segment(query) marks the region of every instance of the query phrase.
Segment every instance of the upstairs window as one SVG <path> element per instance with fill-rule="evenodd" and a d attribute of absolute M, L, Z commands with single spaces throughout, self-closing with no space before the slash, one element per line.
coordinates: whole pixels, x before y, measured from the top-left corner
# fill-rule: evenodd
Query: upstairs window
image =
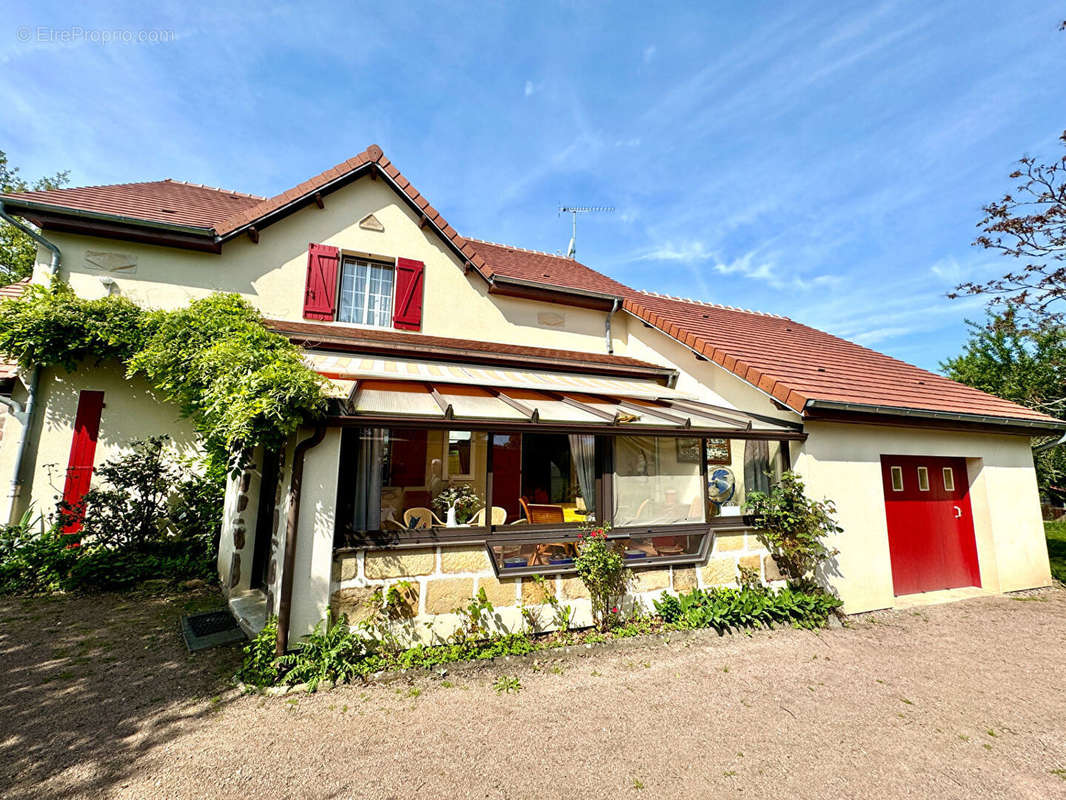
<path fill-rule="evenodd" d="M 352 258 L 345 258 L 342 265 L 340 283 L 340 294 L 337 321 L 379 327 L 391 327 L 394 286 L 394 269 L 389 266 Z"/>

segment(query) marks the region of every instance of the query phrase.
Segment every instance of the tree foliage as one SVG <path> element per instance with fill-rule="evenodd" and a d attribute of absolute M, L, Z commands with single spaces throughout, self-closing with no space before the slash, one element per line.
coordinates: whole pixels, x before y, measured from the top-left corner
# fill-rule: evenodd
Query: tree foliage
<path fill-rule="evenodd" d="M 1006 193 L 1003 198 L 984 207 L 984 216 L 978 223 L 981 232 L 973 244 L 1001 253 L 1018 261 L 1020 265 L 1002 276 L 983 282 L 965 282 L 948 296 L 987 295 L 994 310 L 1003 309 L 1012 320 L 1019 320 L 1030 326 L 1046 323 L 1061 324 L 1066 321 L 1062 300 L 1066 297 L 1066 153 L 1056 160 L 1043 163 L 1030 156 L 1023 157 L 1009 178 L 1020 181 L 1014 191 Z M 1066 132 L 1059 138 L 1066 146 Z"/>
<path fill-rule="evenodd" d="M 302 423 L 325 410 L 324 380 L 304 364 L 298 347 L 262 326 L 258 312 L 237 294 L 214 294 L 174 311 L 144 311 L 127 299 L 111 296 L 92 301 L 77 296 L 69 286 L 56 280 L 51 287 L 31 286 L 22 297 L 0 303 L 0 354 L 25 366 L 61 366 L 72 371 L 85 361 L 117 360 L 126 366 L 130 375 L 143 375 L 162 399 L 176 404 L 202 435 L 209 450 L 217 456 L 231 457 L 255 445 L 277 446 Z"/>
<path fill-rule="evenodd" d="M 29 276 L 32 272 L 37 249 L 36 243 L 26 234 L 0 219 L 0 285 L 5 285 Z M 40 178 L 31 184 L 20 176 L 18 168 L 10 166 L 6 154 L 0 150 L 0 194 L 9 194 L 30 191 L 44 191 L 60 188 L 69 182 L 69 171 L 62 171 L 50 176 Z"/>
<path fill-rule="evenodd" d="M 308 418 L 324 411 L 323 379 L 305 365 L 299 349 L 285 338 L 263 328 L 257 311 L 237 294 L 213 294 L 180 310 L 151 312 L 147 325 L 151 332 L 143 348 L 129 362 L 131 374 L 143 374 L 164 399 L 174 403 L 192 420 L 210 447 L 233 453 L 255 445 L 278 446 Z"/>
<path fill-rule="evenodd" d="M 25 370 L 37 365 L 60 366 L 72 371 L 85 360 L 97 363 L 111 359 L 125 362 L 143 346 L 146 333 L 144 312 L 128 299 L 115 295 L 93 300 L 82 299 L 65 283 L 55 280 L 51 288 L 33 283 L 20 298 L 4 301 L 0 306 L 0 352 L 16 360 Z"/>
<path fill-rule="evenodd" d="M 941 368 L 948 377 L 979 389 L 1061 419 L 1066 419 L 1066 327 L 1050 324 L 1034 327 L 1018 326 L 1011 314 L 993 316 L 985 326 L 969 322 L 970 337 L 962 353 L 941 363 Z M 1066 501 L 1066 454 L 1062 447 L 1036 454 L 1035 459 L 1039 485 L 1046 495 Z"/>

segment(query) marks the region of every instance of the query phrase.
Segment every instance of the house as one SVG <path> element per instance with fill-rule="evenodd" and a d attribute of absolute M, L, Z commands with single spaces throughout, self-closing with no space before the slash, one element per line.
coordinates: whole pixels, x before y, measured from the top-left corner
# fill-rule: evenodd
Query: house
<path fill-rule="evenodd" d="M 812 496 L 834 499 L 843 529 L 828 578 L 850 613 L 946 598 L 952 590 L 1005 592 L 1050 584 L 1030 438 L 1060 432 L 1064 423 L 782 317 L 632 289 L 574 260 L 461 236 L 376 146 L 275 197 L 265 198 L 171 180 L 4 195 L 3 212 L 37 224 L 52 249 L 42 244 L 32 281 L 45 282 L 53 268 L 86 298 L 116 291 L 145 306 L 173 308 L 216 291 L 238 292 L 260 309 L 267 326 L 302 346 L 312 367 L 331 381 L 330 416 L 296 435 L 280 452 L 255 452 L 252 466 L 229 485 L 218 566 L 230 603 L 251 628 L 272 612 L 294 636 L 307 632 L 332 607 L 354 614 L 374 588 L 409 581 L 420 618 L 440 633 L 455 623 L 449 613 L 482 588 L 508 625 L 520 621 L 518 605 L 538 601 L 538 575 L 587 620 L 587 600 L 571 564 L 576 533 L 588 520 L 611 524 L 636 572 L 638 602 L 661 591 L 733 583 L 743 566 L 770 583 L 781 577 L 741 514 L 746 496 L 789 468 L 802 475 Z M 85 492 L 95 466 L 138 437 L 166 431 L 183 449 L 197 446 L 191 427 L 114 364 L 67 372 L 57 369 L 3 378 L 9 414 L 0 448 L 0 468 L 16 482 L 9 516 Z M 452 514 L 441 498 L 464 498 Z"/>

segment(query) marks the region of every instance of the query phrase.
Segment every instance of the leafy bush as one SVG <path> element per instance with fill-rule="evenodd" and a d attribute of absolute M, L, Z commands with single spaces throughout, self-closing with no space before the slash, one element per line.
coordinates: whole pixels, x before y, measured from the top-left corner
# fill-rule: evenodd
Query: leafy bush
<path fill-rule="evenodd" d="M 84 360 L 93 360 L 96 364 L 109 359 L 125 361 L 140 349 L 147 334 L 145 313 L 129 299 L 116 295 L 110 295 L 101 299 L 87 300 L 76 295 L 70 286 L 57 279 L 48 287 L 32 283 L 21 297 L 4 301 L 0 306 L 0 353 L 17 360 L 20 366 L 27 369 L 37 366 L 61 366 L 73 371 Z"/>
<path fill-rule="evenodd" d="M 680 628 L 714 628 L 720 632 L 783 624 L 806 628 L 824 627 L 830 614 L 841 605 L 841 600 L 823 591 L 804 592 L 788 588 L 773 590 L 763 587 L 745 587 L 736 589 L 721 587 L 707 590 L 696 588 L 675 598 L 667 593 L 654 605 L 663 621 Z"/>
<path fill-rule="evenodd" d="M 350 629 L 345 615 L 334 621 L 328 612 L 325 622 L 317 624 L 312 633 L 298 643 L 295 651 L 284 655 L 277 659 L 277 663 L 286 669 L 285 680 L 290 685 L 306 683 L 309 692 L 314 692 L 322 681 L 337 683 L 345 682 L 361 674 L 360 667 L 368 652 L 367 642 Z"/>
<path fill-rule="evenodd" d="M 56 525 L 35 533 L 28 527 L 20 524 L 0 527 L 0 594 L 42 594 L 67 588 L 70 570 L 79 555 L 76 550 L 69 547 L 70 537 L 62 535 Z"/>
<path fill-rule="evenodd" d="M 179 310 L 151 312 L 148 327 L 151 332 L 144 345 L 129 361 L 130 374 L 142 374 L 165 399 L 176 404 L 204 437 L 209 447 L 219 453 L 234 454 L 259 444 L 276 448 L 308 417 L 316 416 L 325 410 L 324 380 L 304 364 L 300 349 L 283 337 L 265 329 L 256 310 L 237 294 L 213 294 Z"/>
<path fill-rule="evenodd" d="M 244 658 L 242 664 L 234 677 L 247 685 L 262 688 L 276 684 L 281 674 L 277 661 L 276 652 L 277 629 L 278 619 L 272 615 L 267 620 L 265 625 L 254 638 L 243 648 Z"/>
<path fill-rule="evenodd" d="M 68 285 L 57 279 L 48 287 L 33 285 L 19 298 L 0 303 L 0 353 L 27 368 L 38 366 L 61 366 L 72 371 L 85 361 L 117 360 L 125 365 L 131 375 L 141 374 L 163 398 L 176 404 L 203 436 L 207 447 L 222 461 L 257 445 L 276 447 L 306 419 L 316 417 L 325 410 L 324 381 L 303 362 L 300 348 L 262 326 L 258 312 L 237 294 L 214 294 L 174 311 L 145 311 L 120 295 L 90 301 L 77 296 Z"/>
<path fill-rule="evenodd" d="M 835 522 L 835 505 L 831 500 L 817 501 L 807 498 L 801 477 L 790 471 L 785 471 L 768 493 L 750 492 L 747 501 L 747 512 L 753 515 L 757 538 L 768 549 L 784 575 L 797 587 L 814 591 L 818 585 L 814 577 L 826 561 L 836 555 L 838 551 L 826 546 L 822 540 L 825 536 L 843 531 Z"/>
<path fill-rule="evenodd" d="M 607 527 L 585 529 L 578 533 L 578 555 L 575 559 L 574 565 L 579 576 L 590 594 L 593 618 L 600 631 L 606 631 L 618 618 L 618 606 L 631 579 L 631 573 L 625 566 L 624 548 L 621 544 L 607 540 Z"/>

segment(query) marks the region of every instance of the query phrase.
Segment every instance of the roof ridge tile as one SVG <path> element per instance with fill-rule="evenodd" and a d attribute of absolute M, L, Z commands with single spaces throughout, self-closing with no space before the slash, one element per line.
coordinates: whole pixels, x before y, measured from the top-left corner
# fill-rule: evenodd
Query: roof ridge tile
<path fill-rule="evenodd" d="M 257 200 L 263 200 L 267 199 L 266 197 L 245 192 L 229 189 L 222 187 L 218 187 L 181 180 L 167 177 L 160 182 L 170 183 L 209 190 Z"/>
<path fill-rule="evenodd" d="M 793 321 L 789 317 L 778 314 L 716 303 L 708 301 L 670 295 L 642 289 L 643 290 L 636 290 L 638 294 L 641 294 L 668 300 L 687 303 L 714 308 L 782 320 Z"/>

